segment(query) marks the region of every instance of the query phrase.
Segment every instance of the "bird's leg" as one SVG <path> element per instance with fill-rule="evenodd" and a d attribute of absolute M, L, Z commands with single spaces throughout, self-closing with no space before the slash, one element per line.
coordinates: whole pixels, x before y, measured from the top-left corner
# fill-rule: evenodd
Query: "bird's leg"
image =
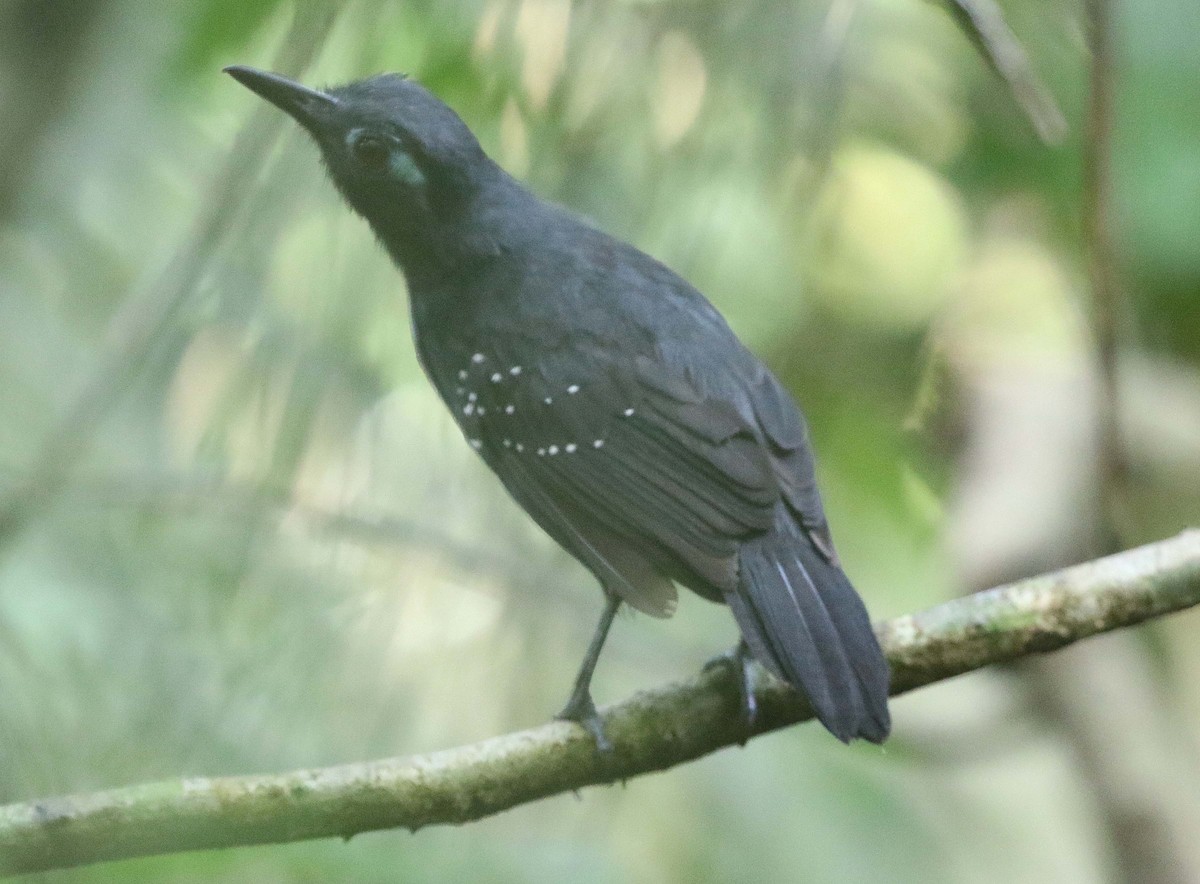
<path fill-rule="evenodd" d="M 621 602 L 619 596 L 606 592 L 606 605 L 575 681 L 572 693 L 565 707 L 556 717 L 562 720 L 574 721 L 582 726 L 593 736 L 597 749 L 602 752 L 610 752 L 613 746 L 605 734 L 602 721 L 598 715 L 590 691 L 590 683 L 600 654 L 608 633 Z"/>
<path fill-rule="evenodd" d="M 730 651 L 710 661 L 705 667 L 706 669 L 718 665 L 728 665 L 734 667 L 739 691 L 739 705 L 747 736 L 753 734 L 758 718 L 758 706 L 755 690 L 755 678 L 754 659 L 745 640 L 741 638 L 737 645 Z"/>

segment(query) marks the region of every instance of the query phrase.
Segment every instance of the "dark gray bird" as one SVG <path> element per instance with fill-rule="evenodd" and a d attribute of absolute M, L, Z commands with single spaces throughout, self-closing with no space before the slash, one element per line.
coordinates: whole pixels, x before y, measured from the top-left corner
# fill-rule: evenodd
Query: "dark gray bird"
<path fill-rule="evenodd" d="M 402 75 L 383 75 L 322 92 L 250 67 L 226 68 L 235 79 L 297 120 L 317 142 L 333 182 L 352 207 L 365 218 L 407 279 L 417 349 L 425 371 L 472 446 L 537 523 L 596 576 L 606 595 L 606 608 L 562 714 L 587 726 L 602 749 L 608 745 L 589 692 L 591 676 L 614 615 L 622 602 L 658 618 L 674 612 L 677 583 L 732 609 L 744 640 L 737 650 L 746 713 L 752 722 L 755 708 L 746 652 L 807 697 L 822 724 L 843 742 L 858 737 L 881 743 L 889 733 L 889 672 L 862 601 L 839 565 L 815 480 L 813 457 L 803 416 L 774 376 L 741 344 L 711 303 L 666 266 L 531 193 L 489 159 L 460 117 L 425 89 Z"/>

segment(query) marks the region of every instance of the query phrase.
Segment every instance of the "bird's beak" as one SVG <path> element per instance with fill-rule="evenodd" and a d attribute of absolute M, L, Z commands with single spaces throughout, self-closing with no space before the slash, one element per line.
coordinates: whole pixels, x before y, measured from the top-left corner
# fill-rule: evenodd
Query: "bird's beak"
<path fill-rule="evenodd" d="M 303 85 L 277 74 L 241 65 L 232 65 L 222 69 L 243 85 L 285 112 L 310 131 L 314 131 L 338 106 L 338 101 L 335 97 Z"/>

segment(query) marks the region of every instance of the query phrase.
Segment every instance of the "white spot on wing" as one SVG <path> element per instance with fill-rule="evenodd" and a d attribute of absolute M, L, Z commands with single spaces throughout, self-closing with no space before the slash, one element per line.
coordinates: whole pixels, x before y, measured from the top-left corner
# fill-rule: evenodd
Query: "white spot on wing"
<path fill-rule="evenodd" d="M 575 453 L 577 447 L 575 443 L 569 443 L 564 447 L 565 453 Z"/>
<path fill-rule="evenodd" d="M 519 365 L 515 365 L 509 369 L 509 373 L 513 376 L 517 376 L 521 374 L 523 368 Z"/>
<path fill-rule="evenodd" d="M 485 357 L 482 353 L 478 353 L 478 352 L 472 355 L 471 361 L 475 364 L 479 364 L 485 361 Z"/>
<path fill-rule="evenodd" d="M 494 372 L 489 379 L 494 383 L 498 383 L 502 380 L 502 375 L 498 372 Z"/>
<path fill-rule="evenodd" d="M 558 453 L 559 449 L 557 445 L 550 445 L 547 450 L 549 455 L 555 455 Z"/>
<path fill-rule="evenodd" d="M 504 409 L 505 414 L 512 415 L 515 411 L 515 406 L 511 404 L 507 404 Z"/>
<path fill-rule="evenodd" d="M 464 369 L 459 371 L 457 376 L 459 380 L 466 380 L 468 376 L 468 372 Z"/>
<path fill-rule="evenodd" d="M 480 450 L 482 446 L 482 441 L 479 439 L 475 439 L 473 438 L 468 440 L 471 447 L 475 450 Z"/>
<path fill-rule="evenodd" d="M 635 408 L 628 408 L 624 410 L 623 415 L 626 417 L 632 417 L 635 413 Z"/>
<path fill-rule="evenodd" d="M 568 385 L 567 390 L 568 394 L 575 395 L 579 390 L 580 388 L 578 384 L 573 384 L 569 386 Z"/>
<path fill-rule="evenodd" d="M 596 439 L 593 443 L 593 448 L 598 449 L 602 448 L 606 442 L 602 439 Z"/>

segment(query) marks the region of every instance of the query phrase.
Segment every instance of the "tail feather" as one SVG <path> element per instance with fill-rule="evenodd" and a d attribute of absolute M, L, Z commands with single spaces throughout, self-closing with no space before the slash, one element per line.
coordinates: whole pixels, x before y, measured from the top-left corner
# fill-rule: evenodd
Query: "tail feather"
<path fill-rule="evenodd" d="M 818 720 L 844 743 L 857 736 L 880 744 L 891 730 L 887 702 L 890 674 L 863 603 L 843 571 L 824 557 L 781 506 L 773 531 L 744 545 L 739 553 L 740 587 L 727 598 L 752 653 L 771 671 L 808 697 Z"/>

